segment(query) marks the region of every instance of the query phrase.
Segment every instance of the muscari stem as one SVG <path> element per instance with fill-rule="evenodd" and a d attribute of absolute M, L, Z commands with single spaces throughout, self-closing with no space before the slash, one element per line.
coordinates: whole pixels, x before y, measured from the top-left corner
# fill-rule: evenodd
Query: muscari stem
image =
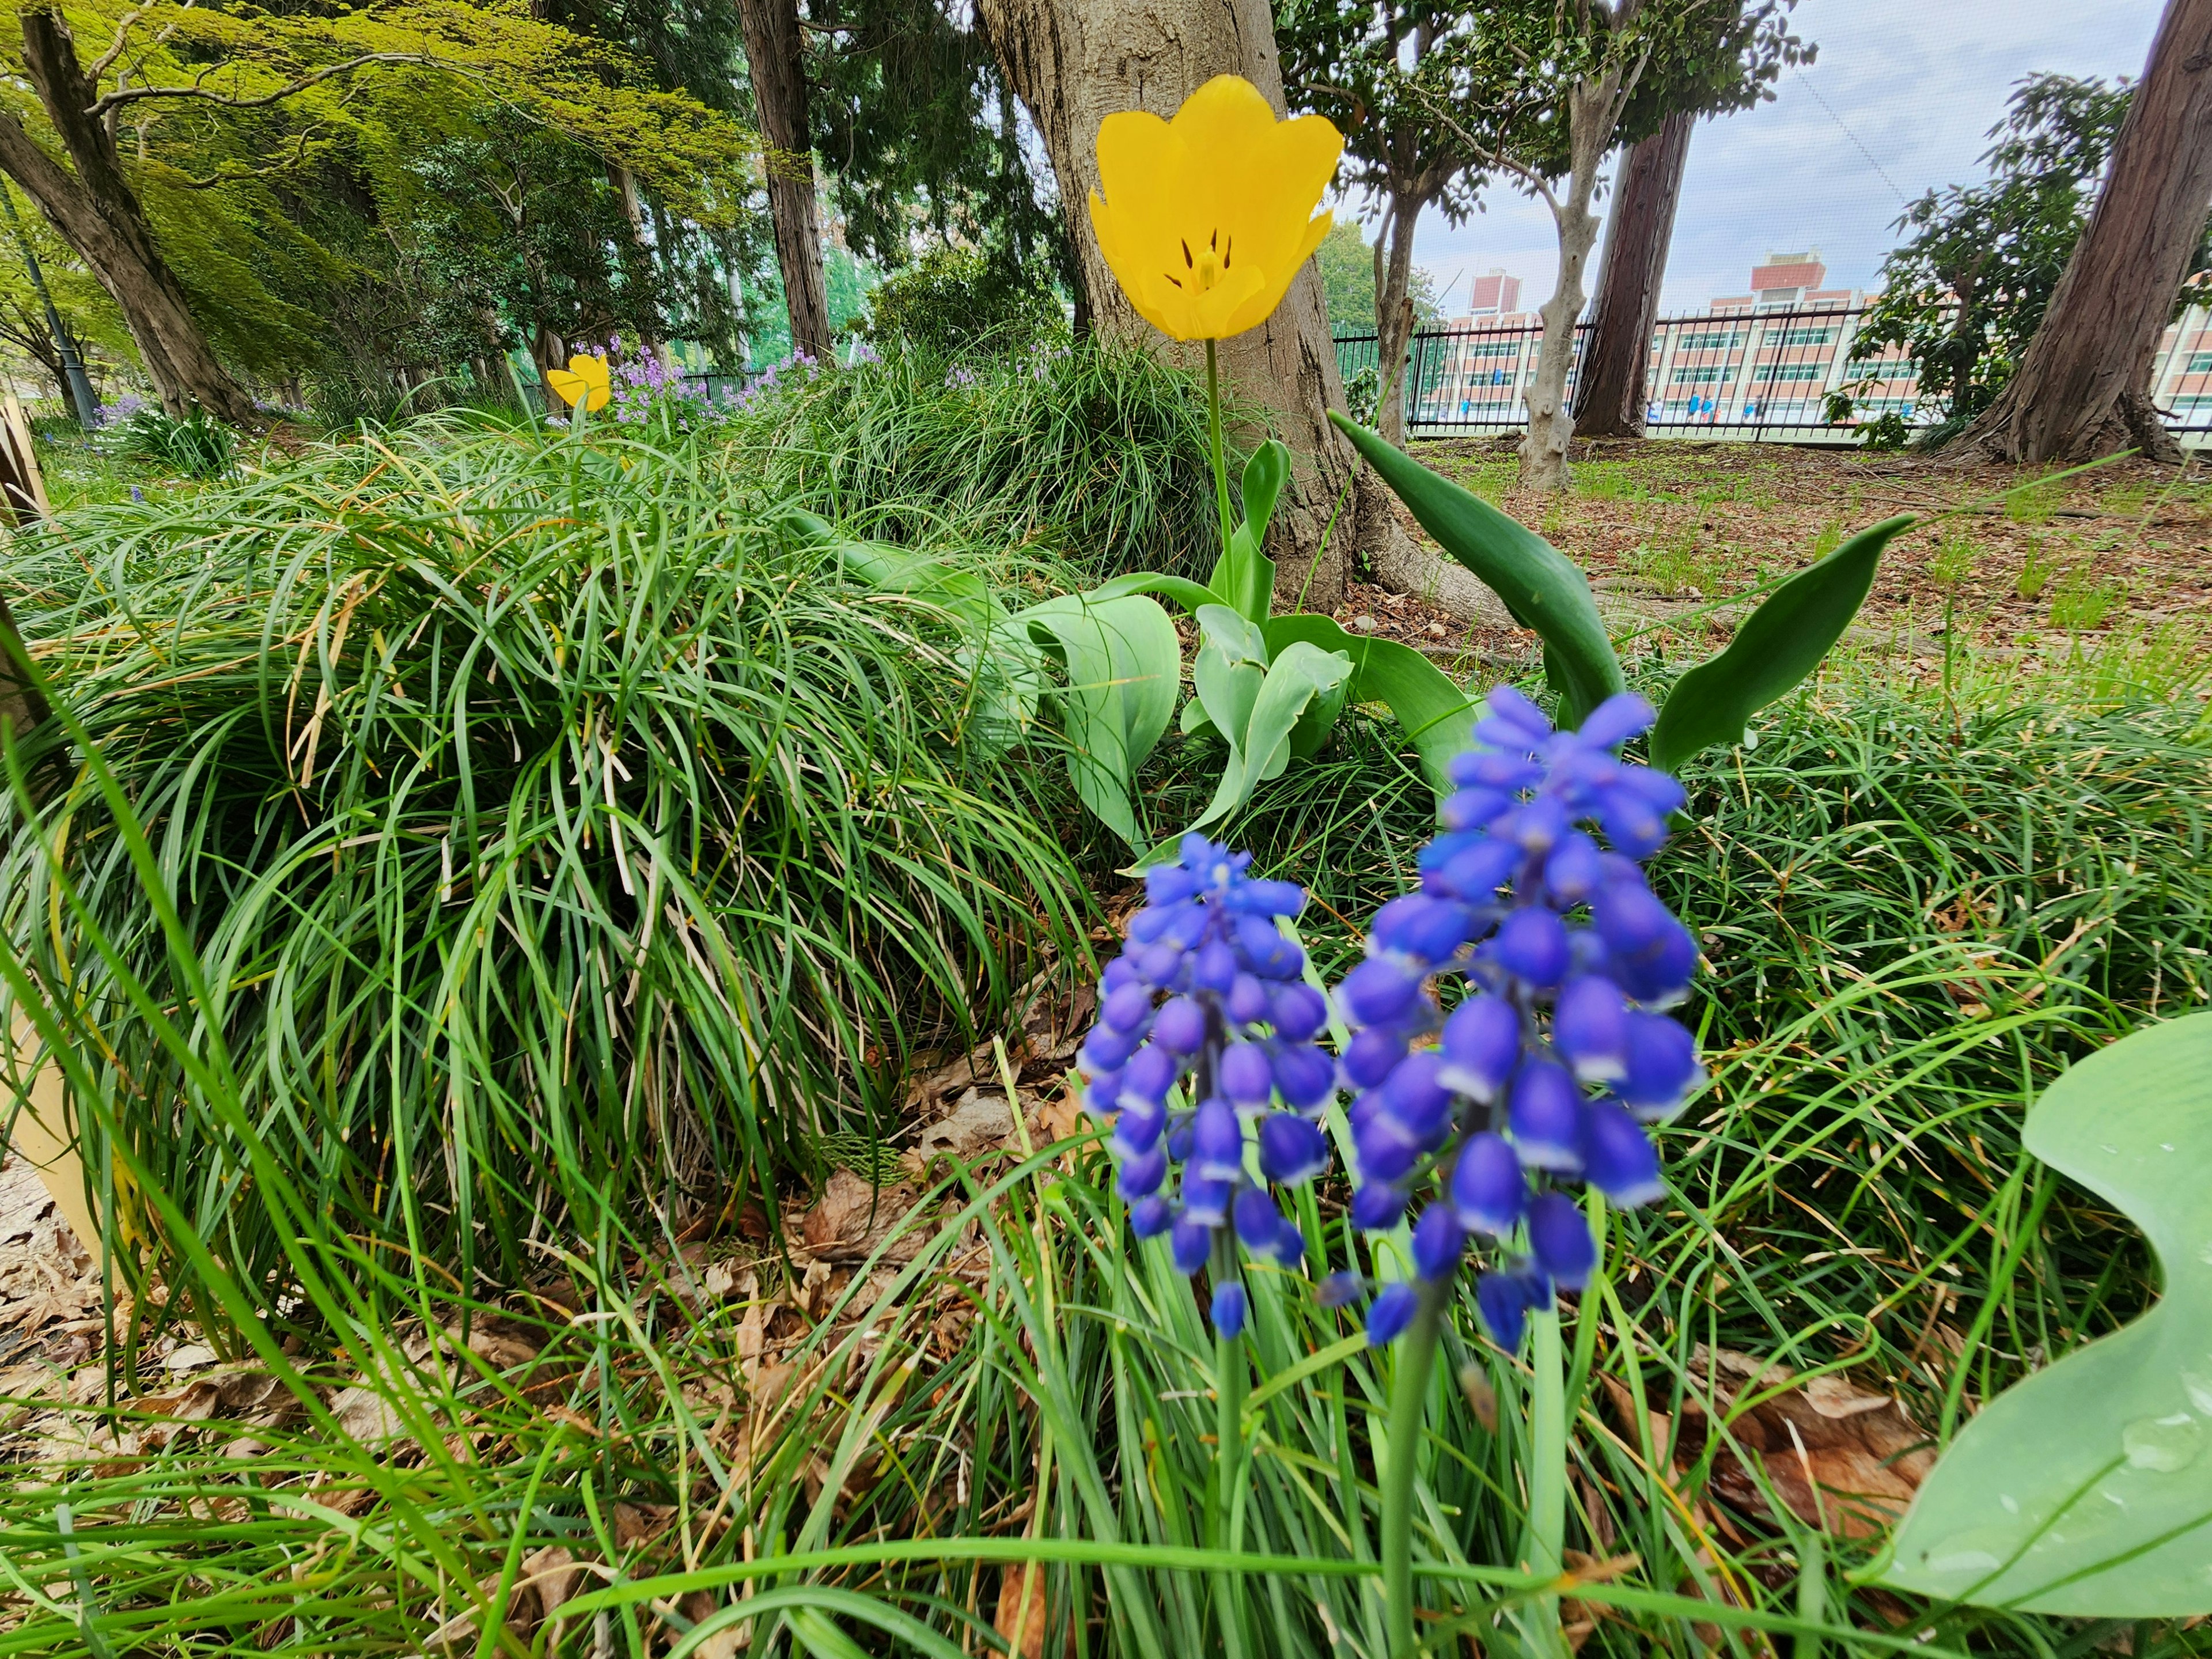
<path fill-rule="evenodd" d="M 1232 1537 L 1242 1461 L 1242 1415 L 1246 1391 L 1245 1364 L 1241 1337 L 1223 1336 L 1217 1328 L 1215 1367 L 1218 1411 L 1214 1497 L 1218 1530 L 1216 1541 L 1223 1547 L 1234 1548 L 1237 1541 Z M 1243 1582 L 1240 1575 L 1223 1574 L 1218 1582 L 1224 1652 L 1232 1659 L 1241 1659 L 1243 1653 Z M 1210 1285 L 1216 1289 L 1237 1281 L 1237 1248 L 1231 1230 L 1225 1226 L 1215 1230 L 1209 1267 Z"/>
<path fill-rule="evenodd" d="M 1557 1576 L 1564 1562 L 1566 1465 L 1564 1354 L 1557 1307 L 1532 1316 L 1533 1340 L 1530 1413 L 1529 1520 L 1522 1568 L 1534 1575 Z M 1566 1653 L 1559 1631 L 1557 1598 L 1547 1595 L 1531 1604 L 1525 1629 L 1529 1652 L 1547 1659 Z"/>
<path fill-rule="evenodd" d="M 1228 482 L 1221 421 L 1216 342 L 1210 337 L 1206 343 L 1209 450 L 1214 477 L 1220 535 L 1224 553 L 1227 552 L 1233 532 L 1232 509 Z"/>
<path fill-rule="evenodd" d="M 1401 1341 L 1391 1397 L 1386 1465 L 1382 1495 L 1382 1556 L 1389 1659 L 1409 1659 L 1415 1652 L 1415 1624 L 1411 1570 L 1413 1491 L 1424 1439 L 1425 1417 L 1448 1282 L 1418 1284 L 1416 1313 Z"/>

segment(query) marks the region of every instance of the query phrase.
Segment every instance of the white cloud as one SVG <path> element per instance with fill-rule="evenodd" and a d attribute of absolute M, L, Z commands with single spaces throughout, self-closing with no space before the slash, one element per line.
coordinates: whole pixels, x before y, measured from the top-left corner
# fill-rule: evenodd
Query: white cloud
<path fill-rule="evenodd" d="M 2140 75 L 2163 4 L 2151 0 L 1802 0 L 1794 15 L 1796 32 L 1820 47 L 1815 64 L 1802 71 L 1784 70 L 1772 103 L 1698 125 L 1692 140 L 1662 301 L 1665 313 L 1702 311 L 1712 296 L 1746 292 L 1749 269 L 1771 252 L 1819 248 L 1834 286 L 1868 287 L 1896 237 L 1891 227 L 1905 203 L 1928 189 L 1981 177 L 1978 158 L 2014 82 L 2038 70 L 2110 76 Z M 1532 310 L 1551 292 L 1556 270 L 1555 238 L 1547 210 L 1502 184 L 1486 191 L 1486 210 L 1455 228 L 1434 213 L 1424 217 L 1415 253 L 1439 285 L 1462 279 L 1447 300 L 1464 298 L 1466 277 L 1499 266 L 1523 278 L 1522 305 Z"/>

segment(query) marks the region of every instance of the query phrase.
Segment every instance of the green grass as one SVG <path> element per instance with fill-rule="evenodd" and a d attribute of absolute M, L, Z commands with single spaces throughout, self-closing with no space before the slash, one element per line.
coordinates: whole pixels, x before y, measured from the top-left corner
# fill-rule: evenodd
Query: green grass
<path fill-rule="evenodd" d="M 2073 565 L 2060 575 L 2051 591 L 2050 617 L 2052 626 L 2070 633 L 2098 629 L 2124 601 L 2126 584 L 2118 579 L 2100 577 L 2089 562 Z"/>
<path fill-rule="evenodd" d="M 1079 956 L 1085 898 L 1065 844 L 1087 841 L 1048 750 L 1008 757 L 977 730 L 957 623 L 924 603 L 859 589 L 761 526 L 713 456 L 600 436 L 592 442 L 428 424 L 174 502 L 80 512 L 48 538 L 21 540 L 7 569 L 10 606 L 147 825 L 210 990 L 191 1014 L 235 1055 L 238 1099 L 322 1216 L 349 1235 L 511 1286 L 534 1269 L 544 1232 L 605 1205 L 676 1228 L 811 1158 L 818 1135 L 881 1120 L 914 1048 L 961 1040 L 972 1018 L 993 1018 L 1052 950 Z M 121 1136 L 247 1283 L 284 1275 L 283 1223 L 237 1169 L 206 1099 L 125 1000 L 131 982 L 169 1005 L 187 1000 L 110 808 L 82 772 L 44 804 L 41 827 L 66 847 L 67 890 L 36 838 L 13 835 L 0 866 L 5 939 L 100 1061 L 84 1082 L 117 1109 L 111 1124 L 79 1097 L 95 1172 Z M 169 1315 L 228 1324 L 174 1228 L 126 1183 L 113 1206 L 133 1286 L 167 1283 Z"/>

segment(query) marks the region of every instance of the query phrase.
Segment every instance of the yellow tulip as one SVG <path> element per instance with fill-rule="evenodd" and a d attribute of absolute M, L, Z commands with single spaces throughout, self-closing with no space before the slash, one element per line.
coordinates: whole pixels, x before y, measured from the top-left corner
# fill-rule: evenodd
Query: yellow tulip
<path fill-rule="evenodd" d="M 1091 220 L 1103 254 L 1136 310 L 1162 331 L 1179 340 L 1224 338 L 1259 325 L 1275 310 L 1298 269 L 1331 228 L 1331 213 L 1313 213 L 1335 171 L 1344 141 L 1329 120 L 1314 114 L 1279 122 L 1260 91 L 1241 77 L 1222 75 L 1194 92 L 1171 120 L 1134 110 L 1109 114 L 1101 125 L 1097 150 L 1103 192 L 1090 194 Z"/>
<path fill-rule="evenodd" d="M 572 356 L 567 370 L 549 369 L 545 378 L 555 392 L 572 408 L 581 402 L 588 412 L 597 412 L 609 402 L 611 393 L 610 374 L 607 363 L 601 356 Z"/>

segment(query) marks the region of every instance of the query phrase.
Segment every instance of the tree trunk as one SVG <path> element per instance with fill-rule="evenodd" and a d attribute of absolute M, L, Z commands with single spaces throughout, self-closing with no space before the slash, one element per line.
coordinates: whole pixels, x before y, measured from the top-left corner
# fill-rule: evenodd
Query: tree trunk
<path fill-rule="evenodd" d="M 742 23 L 761 136 L 766 149 L 767 189 L 793 350 L 825 362 L 834 349 L 823 271 L 797 0 L 741 0 Z"/>
<path fill-rule="evenodd" d="M 0 599 L 0 727 L 12 727 L 13 739 L 19 745 L 27 739 L 33 730 L 48 718 L 49 711 L 40 693 L 24 674 L 15 653 L 26 649 L 3 598 Z"/>
<path fill-rule="evenodd" d="M 2212 204 L 2212 0 L 2169 0 L 2143 76 L 2134 92 L 2097 204 L 2017 371 L 1966 437 L 1999 459 L 2018 463 L 2084 462 L 2131 445 L 2154 458 L 2179 463 L 2182 453 L 2151 405 L 2151 365 Z"/>
<path fill-rule="evenodd" d="M 75 170 L 64 169 L 35 143 L 14 115 L 0 112 L 0 167 L 21 185 L 101 283 L 120 309 L 166 410 L 181 418 L 197 404 L 221 420 L 242 425 L 254 419 L 253 401 L 217 361 L 173 273 L 164 261 L 140 204 L 125 178 L 112 137 L 100 120 L 87 113 L 98 92 L 78 60 L 72 36 L 57 12 L 41 8 L 21 13 L 25 64 L 36 93 Z"/>
<path fill-rule="evenodd" d="M 1262 0 L 979 0 L 979 12 L 1000 66 L 1045 140 L 1081 276 L 1079 309 L 1100 337 L 1162 343 L 1124 297 L 1099 250 L 1088 221 L 1087 198 L 1098 182 L 1095 140 L 1106 114 L 1135 107 L 1171 117 L 1188 94 L 1218 73 L 1243 75 L 1281 112 L 1285 106 L 1270 9 Z M 1276 514 L 1267 549 L 1277 562 L 1279 601 L 1326 612 L 1342 601 L 1351 526 L 1372 526 L 1377 535 L 1395 530 L 1385 489 L 1326 422 L 1327 410 L 1345 409 L 1337 359 L 1317 277 L 1310 260 L 1274 313 L 1262 325 L 1218 345 L 1227 384 L 1240 400 L 1264 410 L 1294 455 L 1294 486 Z M 1323 542 L 1340 497 L 1356 477 L 1355 495 Z M 1172 348 L 1182 362 L 1194 362 L 1195 348 Z"/>
<path fill-rule="evenodd" d="M 1591 331 L 1577 381 L 1574 413 L 1577 428 L 1587 437 L 1643 437 L 1650 346 L 1695 113 L 1680 111 L 1667 118 L 1658 131 L 1626 149 L 1620 164 L 1604 243 Z"/>
<path fill-rule="evenodd" d="M 1418 199 L 1394 200 L 1389 222 L 1387 258 L 1380 242 L 1376 251 L 1381 278 L 1376 292 L 1378 386 L 1377 430 L 1392 443 L 1403 446 L 1405 440 L 1407 395 L 1406 375 L 1414 318 L 1410 290 L 1413 239 L 1422 204 Z"/>
<path fill-rule="evenodd" d="M 1584 303 L 1583 273 L 1600 226 L 1590 209 L 1598 170 L 1618 114 L 1619 71 L 1577 85 L 1569 93 L 1571 173 L 1565 197 L 1553 203 L 1560 257 L 1557 287 L 1541 310 L 1543 330 L 1536 372 L 1526 395 L 1528 428 L 1520 449 L 1520 485 L 1548 493 L 1562 493 L 1569 487 L 1568 454 L 1575 422 L 1566 404 L 1565 384 L 1573 362 L 1575 325 Z"/>

